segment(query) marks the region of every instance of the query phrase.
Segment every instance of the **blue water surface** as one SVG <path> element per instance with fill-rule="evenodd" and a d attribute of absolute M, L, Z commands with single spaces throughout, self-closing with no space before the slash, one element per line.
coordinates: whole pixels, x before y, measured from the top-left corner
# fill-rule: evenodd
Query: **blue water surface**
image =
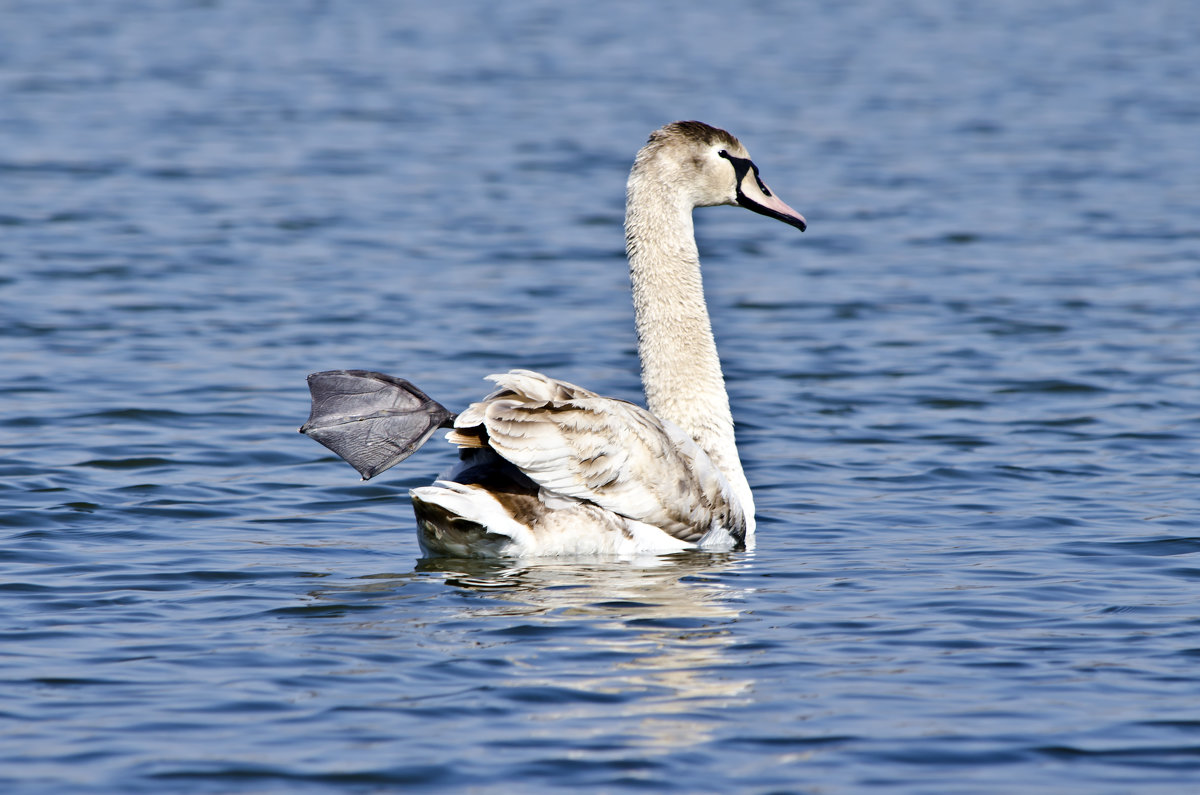
<path fill-rule="evenodd" d="M 468 792 L 1182 793 L 1200 790 L 1200 6 L 1182 0 L 970 3 L 608 2 L 36 2 L 0 5 L 0 787 L 5 793 Z M 728 207 L 696 212 L 709 299 L 760 523 L 756 550 L 618 561 L 421 561 L 406 493 L 452 463 L 454 450 L 439 442 L 369 484 L 296 430 L 308 413 L 307 372 L 360 366 L 405 376 L 454 409 L 485 393 L 485 373 L 532 367 L 620 398 L 641 399 L 622 233 L 623 186 L 633 155 L 654 127 L 691 117 L 741 136 L 772 187 L 811 221 L 807 234 Z"/>

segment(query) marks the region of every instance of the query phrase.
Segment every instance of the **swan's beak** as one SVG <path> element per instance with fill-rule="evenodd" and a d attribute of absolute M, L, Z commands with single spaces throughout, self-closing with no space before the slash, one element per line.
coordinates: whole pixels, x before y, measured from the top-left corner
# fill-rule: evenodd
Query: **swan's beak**
<path fill-rule="evenodd" d="M 766 216 L 777 219 L 804 231 L 807 226 L 805 217 L 778 198 L 759 177 L 757 167 L 751 163 L 737 185 L 737 201 L 740 206 Z"/>

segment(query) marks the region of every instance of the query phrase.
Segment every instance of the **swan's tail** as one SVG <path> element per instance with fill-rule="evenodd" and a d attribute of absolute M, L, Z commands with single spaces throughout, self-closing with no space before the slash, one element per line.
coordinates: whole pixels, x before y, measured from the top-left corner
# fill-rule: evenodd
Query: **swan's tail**
<path fill-rule="evenodd" d="M 515 520 L 513 513 L 518 502 L 528 510 L 539 504 L 533 495 L 511 494 L 494 494 L 479 485 L 437 480 L 433 485 L 410 490 L 410 494 L 419 529 L 418 537 L 425 556 L 438 557 L 498 557 L 513 549 L 531 543 L 531 529 Z"/>
<path fill-rule="evenodd" d="M 307 376 L 312 398 L 312 408 L 308 420 L 299 430 L 339 455 L 358 471 L 365 481 L 410 456 L 426 442 L 438 428 L 452 426 L 454 415 L 406 380 L 375 372 L 359 370 L 341 370 L 315 373 Z"/>

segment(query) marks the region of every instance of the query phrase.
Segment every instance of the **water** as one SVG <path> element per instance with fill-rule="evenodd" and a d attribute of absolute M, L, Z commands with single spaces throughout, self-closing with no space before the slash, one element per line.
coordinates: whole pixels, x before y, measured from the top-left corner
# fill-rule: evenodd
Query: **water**
<path fill-rule="evenodd" d="M 1200 59 L 1200 12 L 1186 2 L 634 3 L 228 3 L 6 3 L 0 11 L 0 631 L 0 788 L 15 793 L 509 791 L 1181 793 L 1200 787 L 1200 366 Z M 295 430 L 307 414 L 306 372 L 360 366 L 405 375 L 453 408 L 483 393 L 482 374 L 523 365 L 621 397 L 639 396 L 620 222 L 626 169 L 651 128 L 696 117 L 739 134 L 779 195 L 810 218 L 808 234 L 726 207 L 696 214 L 710 300 L 760 519 L 757 551 L 636 561 L 420 562 L 406 489 L 427 482 L 454 454 L 437 443 L 370 484 Z"/>

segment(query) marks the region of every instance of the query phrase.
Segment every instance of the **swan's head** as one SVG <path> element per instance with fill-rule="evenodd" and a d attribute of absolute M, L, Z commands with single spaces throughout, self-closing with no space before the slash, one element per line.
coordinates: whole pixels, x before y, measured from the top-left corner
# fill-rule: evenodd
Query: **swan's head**
<path fill-rule="evenodd" d="M 693 206 L 737 205 L 805 230 L 807 223 L 803 216 L 778 198 L 759 177 L 759 171 L 743 145 L 730 133 L 698 121 L 679 121 L 668 125 L 652 133 L 647 144 L 638 154 L 630 180 L 630 189 L 643 182 L 656 182 L 676 192 Z"/>

